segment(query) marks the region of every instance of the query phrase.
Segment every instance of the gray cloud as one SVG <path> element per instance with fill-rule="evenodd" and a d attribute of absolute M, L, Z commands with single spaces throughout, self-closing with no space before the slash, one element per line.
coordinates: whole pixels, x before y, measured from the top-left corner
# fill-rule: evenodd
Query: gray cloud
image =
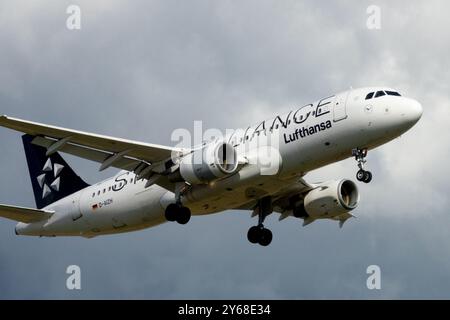
<path fill-rule="evenodd" d="M 411 132 L 369 154 L 369 164 L 376 177 L 371 185 L 361 185 L 362 201 L 355 218 L 341 230 L 332 222 L 320 221 L 303 229 L 299 220 L 289 219 L 279 223 L 276 216 L 269 217 L 268 224 L 274 233 L 274 242 L 266 249 L 247 244 L 246 231 L 254 223 L 246 213 L 236 211 L 205 217 L 196 217 L 185 227 L 169 224 L 134 233 L 87 240 L 67 238 L 47 239 L 16 237 L 13 232 L 14 222 L 0 220 L 0 298 L 375 298 L 448 298 L 450 291 L 448 184 L 449 169 L 445 161 L 450 156 L 446 120 L 450 119 L 449 82 L 449 25 L 446 13 L 450 8 L 446 1 L 377 1 L 382 11 L 382 30 L 370 32 L 366 27 L 366 8 L 371 2 L 346 2 L 326 3 L 287 1 L 95 1 L 40 1 L 38 5 L 25 1 L 1 1 L 0 6 L 0 113 L 73 128 L 156 143 L 170 144 L 170 135 L 176 127 L 192 128 L 194 120 L 204 120 L 204 127 L 232 128 L 246 125 L 351 86 L 386 84 L 421 101 L 425 109 L 423 119 Z M 1 129 L 0 203 L 34 206 L 24 155 L 18 133 Z M 311 181 L 354 176 L 356 165 L 351 159 L 311 173 L 308 177 Z M 82 267 L 83 291 L 74 293 L 65 289 L 65 269 L 71 263 Z M 65 27 L 65 8 L 74 2 L 82 7 L 82 30 L 70 32 Z M 98 173 L 96 164 L 68 157 L 80 174 L 93 182 L 115 172 Z M 382 268 L 382 291 L 369 291 L 366 287 L 366 267 L 375 263 Z"/>

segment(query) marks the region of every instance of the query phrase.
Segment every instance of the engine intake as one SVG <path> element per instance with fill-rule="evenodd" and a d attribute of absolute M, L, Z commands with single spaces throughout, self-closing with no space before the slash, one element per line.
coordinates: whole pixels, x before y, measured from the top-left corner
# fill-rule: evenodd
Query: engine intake
<path fill-rule="evenodd" d="M 180 174 L 184 180 L 192 184 L 206 183 L 237 172 L 238 168 L 237 154 L 235 148 L 230 144 L 223 142 L 215 142 L 207 145 L 200 149 L 197 149 L 182 158 L 180 164 Z"/>
<path fill-rule="evenodd" d="M 304 207 L 309 216 L 317 218 L 322 217 L 334 217 L 348 212 L 356 208 L 359 202 L 359 193 L 356 184 L 350 180 L 343 179 L 343 180 L 325 182 L 309 192 L 304 199 Z"/>

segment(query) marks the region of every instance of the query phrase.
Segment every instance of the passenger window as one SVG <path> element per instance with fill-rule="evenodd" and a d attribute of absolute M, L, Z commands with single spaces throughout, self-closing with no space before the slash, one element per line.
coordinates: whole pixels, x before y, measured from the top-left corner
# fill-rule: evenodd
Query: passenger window
<path fill-rule="evenodd" d="M 95 191 L 92 195 L 93 199 L 95 196 Z"/>
<path fill-rule="evenodd" d="M 401 96 L 398 92 L 390 91 L 386 91 L 387 96 L 388 95 L 395 96 Z"/>
<path fill-rule="evenodd" d="M 366 100 L 371 99 L 373 97 L 374 93 L 375 92 L 372 92 L 368 94 L 367 95 L 365 99 Z"/>
<path fill-rule="evenodd" d="M 100 189 L 97 193 L 98 197 L 100 194 Z"/>
<path fill-rule="evenodd" d="M 107 188 L 103 189 L 103 193 L 106 193 L 106 189 Z"/>

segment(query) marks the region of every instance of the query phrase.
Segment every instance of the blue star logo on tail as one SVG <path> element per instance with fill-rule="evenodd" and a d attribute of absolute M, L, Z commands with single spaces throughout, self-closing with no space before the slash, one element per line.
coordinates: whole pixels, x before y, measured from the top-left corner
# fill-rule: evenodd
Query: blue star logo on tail
<path fill-rule="evenodd" d="M 61 184 L 60 175 L 65 166 L 56 163 L 53 164 L 49 157 L 42 170 L 43 173 L 36 178 L 42 190 L 42 199 L 43 199 L 50 195 L 53 191 L 58 192 L 60 189 L 60 182 Z M 49 185 L 48 183 L 51 181 Z"/>

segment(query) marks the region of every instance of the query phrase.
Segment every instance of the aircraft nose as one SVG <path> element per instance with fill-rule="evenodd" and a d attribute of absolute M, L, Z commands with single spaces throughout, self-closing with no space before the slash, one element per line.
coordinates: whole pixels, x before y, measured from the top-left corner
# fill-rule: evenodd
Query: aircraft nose
<path fill-rule="evenodd" d="M 409 117 L 411 121 L 415 123 L 416 122 L 420 119 L 423 113 L 423 109 L 421 104 L 417 101 L 416 100 L 412 100 L 410 103 L 409 108 Z"/>
<path fill-rule="evenodd" d="M 401 108 L 402 112 L 402 123 L 408 127 L 409 128 L 413 126 L 418 122 L 422 115 L 423 111 L 422 105 L 417 101 L 413 99 L 407 98 L 405 98 Z"/>

